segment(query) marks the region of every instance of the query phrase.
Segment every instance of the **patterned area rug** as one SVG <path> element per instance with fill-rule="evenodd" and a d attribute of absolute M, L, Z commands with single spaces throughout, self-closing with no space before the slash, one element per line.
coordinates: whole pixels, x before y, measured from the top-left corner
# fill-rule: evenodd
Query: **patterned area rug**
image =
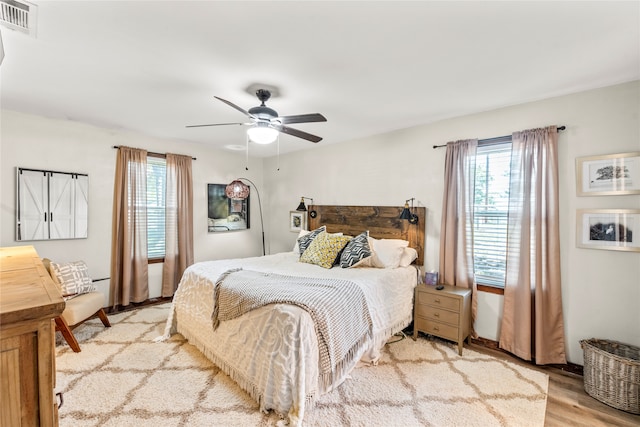
<path fill-rule="evenodd" d="M 179 334 L 160 344 L 152 341 L 162 333 L 170 304 L 165 304 L 109 316 L 113 326 L 105 329 L 97 318 L 75 329 L 82 351 L 75 354 L 60 337 L 56 337 L 57 391 L 63 391 L 64 403 L 59 412 L 61 427 L 106 426 L 190 426 L 276 426 L 280 420 L 277 415 L 260 413 L 257 403 Z M 455 345 L 421 336 L 416 342 L 409 338 L 387 345 L 378 366 L 359 365 L 338 389 L 321 397 L 315 408 L 306 414 L 305 426 L 543 426 L 546 406 L 548 375 L 464 348 L 461 358 Z"/>

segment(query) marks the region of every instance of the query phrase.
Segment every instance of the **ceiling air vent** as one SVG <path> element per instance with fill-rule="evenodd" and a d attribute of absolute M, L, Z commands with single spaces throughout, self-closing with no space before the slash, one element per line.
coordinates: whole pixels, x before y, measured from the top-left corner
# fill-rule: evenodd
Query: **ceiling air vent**
<path fill-rule="evenodd" d="M 0 23 L 11 29 L 19 31 L 35 37 L 37 10 L 37 6 L 29 2 L 22 0 L 0 0 Z"/>

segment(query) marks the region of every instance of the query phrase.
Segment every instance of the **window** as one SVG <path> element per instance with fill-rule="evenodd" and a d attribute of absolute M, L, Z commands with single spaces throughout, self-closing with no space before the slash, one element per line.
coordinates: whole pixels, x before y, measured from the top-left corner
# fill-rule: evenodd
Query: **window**
<path fill-rule="evenodd" d="M 510 166 L 511 148 L 511 136 L 497 139 L 492 139 L 490 143 L 479 142 L 476 154 L 476 172 L 474 188 L 474 216 L 473 220 L 474 234 L 473 246 L 474 272 L 478 284 L 503 288 L 505 283 L 508 209 L 509 197 Z"/>
<path fill-rule="evenodd" d="M 165 213 L 166 173 L 166 162 L 165 158 L 148 156 L 147 161 L 147 250 L 149 259 L 160 259 L 164 258 L 165 252 Z"/>

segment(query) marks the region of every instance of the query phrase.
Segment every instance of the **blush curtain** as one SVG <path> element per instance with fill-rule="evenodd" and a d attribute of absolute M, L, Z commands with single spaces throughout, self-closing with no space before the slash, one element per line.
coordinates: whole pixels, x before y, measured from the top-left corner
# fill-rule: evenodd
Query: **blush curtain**
<path fill-rule="evenodd" d="M 147 152 L 144 150 L 120 146 L 117 154 L 114 193 L 112 228 L 110 303 L 113 307 L 117 305 L 127 306 L 132 302 L 142 302 L 148 299 L 149 292 L 148 283 L 147 226 L 147 214 L 146 210 L 147 198 L 146 186 L 147 178 Z"/>
<path fill-rule="evenodd" d="M 192 176 L 192 157 L 173 154 L 166 154 L 166 195 L 165 218 L 165 257 L 163 266 L 162 289 L 162 297 L 168 297 L 173 296 L 185 269 L 193 263 L 193 199 Z"/>
<path fill-rule="evenodd" d="M 558 188 L 557 129 L 550 127 L 513 133 L 511 166 L 506 279 L 504 294 L 504 306 L 499 346 L 525 360 L 535 360 L 536 364 L 566 363 L 561 287 L 560 262 Z"/>
<path fill-rule="evenodd" d="M 439 271 L 439 281 L 451 285 L 472 289 L 472 330 L 477 311 L 477 285 L 474 278 L 473 247 L 473 217 L 474 195 L 475 167 L 476 152 L 478 143 L 477 139 L 471 139 L 447 143 L 445 166 L 443 207 L 441 225 Z M 477 337 L 476 332 L 472 331 L 473 336 Z"/>

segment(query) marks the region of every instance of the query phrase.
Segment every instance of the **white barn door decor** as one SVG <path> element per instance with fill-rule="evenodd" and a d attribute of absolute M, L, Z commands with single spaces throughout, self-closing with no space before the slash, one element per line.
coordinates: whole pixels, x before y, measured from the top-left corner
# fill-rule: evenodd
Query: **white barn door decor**
<path fill-rule="evenodd" d="M 87 238 L 88 233 L 88 175 L 82 174 L 18 168 L 17 173 L 17 201 L 16 224 L 16 241 L 22 241 Z"/>

